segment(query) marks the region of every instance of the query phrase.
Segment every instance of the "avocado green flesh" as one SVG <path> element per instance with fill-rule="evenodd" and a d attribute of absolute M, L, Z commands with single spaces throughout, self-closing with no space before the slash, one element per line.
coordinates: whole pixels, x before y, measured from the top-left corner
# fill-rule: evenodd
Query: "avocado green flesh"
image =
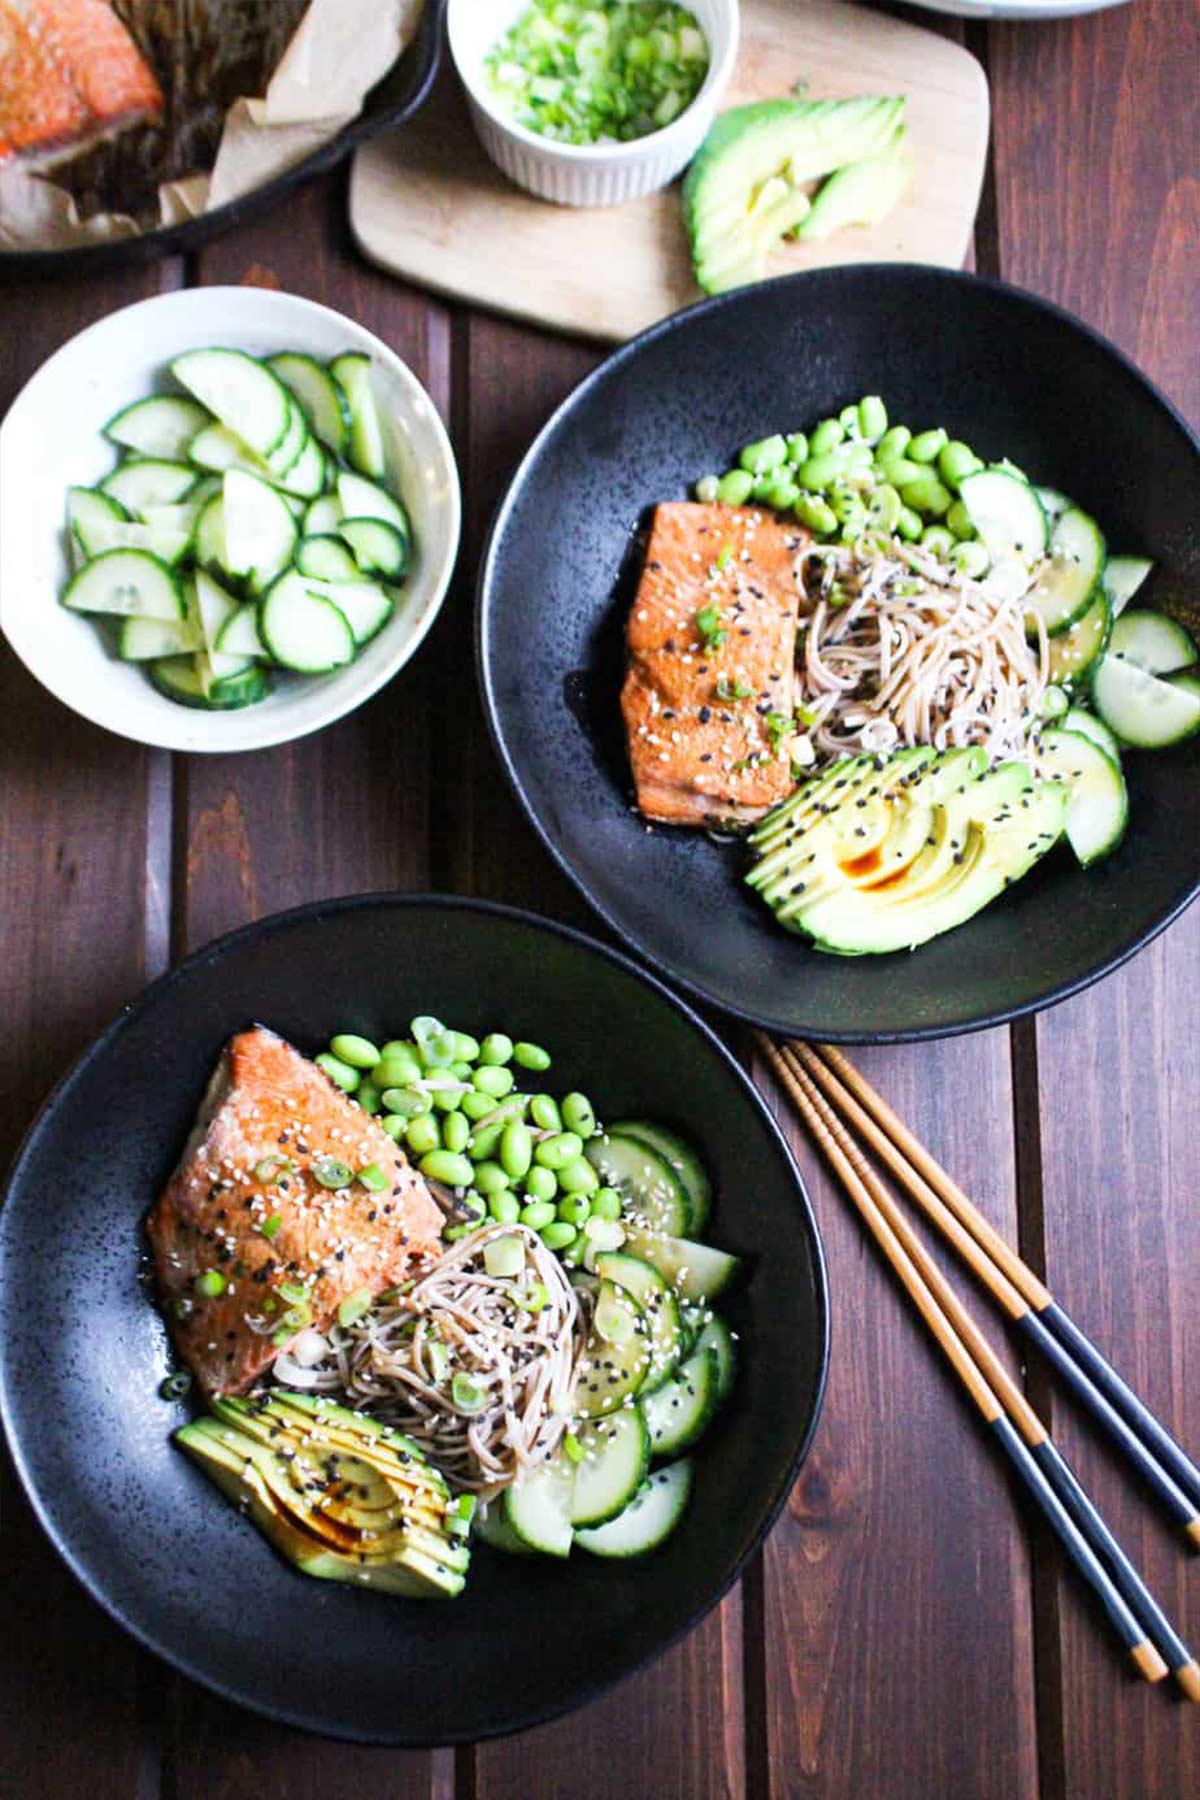
<path fill-rule="evenodd" d="M 831 808 L 830 798 L 810 816 L 810 823 L 769 852 L 752 876 L 769 871 L 757 884 L 782 925 L 809 936 L 818 948 L 841 954 L 881 953 L 915 946 L 965 921 L 1025 873 L 1063 833 L 1066 805 L 1060 783 L 1036 783 L 1025 763 L 1009 762 L 989 772 L 982 749 L 943 753 L 897 777 L 898 757 L 891 764 L 892 779 L 870 783 L 852 775 Z M 833 791 L 826 780 L 821 792 L 831 798 Z"/>
<path fill-rule="evenodd" d="M 446 1529 L 450 1497 L 442 1477 L 403 1438 L 352 1412 L 281 1392 L 264 1400 L 217 1399 L 213 1404 L 214 1415 L 191 1422 L 175 1434 L 178 1442 L 285 1557 L 304 1572 L 321 1578 L 353 1581 L 409 1596 L 452 1596 L 462 1591 L 470 1554 L 463 1537 Z"/>
<path fill-rule="evenodd" d="M 839 806 L 864 798 L 925 766 L 935 754 L 931 748 L 919 748 L 901 752 L 882 764 L 874 755 L 840 760 L 824 775 L 805 784 L 763 821 L 751 838 L 751 845 L 765 857 L 797 841 L 801 833 L 820 818 L 830 816 L 829 811 L 836 801 Z M 750 874 L 751 885 L 758 885 L 766 871 L 761 863 Z"/>
<path fill-rule="evenodd" d="M 684 208 L 698 283 L 708 292 L 717 292 L 760 277 L 771 248 L 809 213 L 808 197 L 800 193 L 802 183 L 824 177 L 844 166 L 885 154 L 894 144 L 903 117 L 904 99 L 867 97 L 840 101 L 779 100 L 754 103 L 720 114 L 692 164 L 684 183 Z M 799 198 L 792 202 L 782 193 L 755 212 L 755 203 L 769 184 L 781 179 Z"/>
<path fill-rule="evenodd" d="M 885 155 L 863 159 L 836 170 L 822 186 L 811 206 L 794 231 L 802 242 L 823 240 L 845 226 L 869 227 L 879 222 L 893 210 L 910 182 L 913 171 L 911 161 L 893 151 Z"/>

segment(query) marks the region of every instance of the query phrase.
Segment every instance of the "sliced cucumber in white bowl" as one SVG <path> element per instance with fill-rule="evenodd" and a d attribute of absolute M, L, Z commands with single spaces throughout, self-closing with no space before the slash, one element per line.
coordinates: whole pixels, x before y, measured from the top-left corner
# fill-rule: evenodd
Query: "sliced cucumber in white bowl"
<path fill-rule="evenodd" d="M 188 444 L 209 421 L 209 412 L 196 401 L 177 396 L 154 396 L 134 403 L 119 411 L 104 427 L 104 435 L 112 442 L 125 449 L 134 451 L 139 457 L 182 461 L 186 460 Z"/>
<path fill-rule="evenodd" d="M 278 577 L 261 602 L 258 624 L 260 637 L 270 656 L 282 667 L 303 674 L 326 674 L 351 662 L 355 653 L 355 640 L 344 614 L 329 600 L 312 591 L 313 584 L 293 569 Z"/>
<path fill-rule="evenodd" d="M 182 620 L 185 615 L 184 595 L 178 581 L 166 564 L 145 550 L 115 549 L 92 558 L 69 582 L 62 596 L 63 606 L 75 611 L 159 620 Z"/>

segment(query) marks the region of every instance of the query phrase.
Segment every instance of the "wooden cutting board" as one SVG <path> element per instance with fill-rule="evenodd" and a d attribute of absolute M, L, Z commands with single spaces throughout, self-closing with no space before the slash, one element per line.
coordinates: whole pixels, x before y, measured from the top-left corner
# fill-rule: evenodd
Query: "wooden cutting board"
<path fill-rule="evenodd" d="M 404 128 L 367 143 L 356 155 L 350 193 L 351 227 L 364 254 L 399 276 L 443 294 L 560 330 L 608 341 L 622 341 L 701 296 L 693 281 L 677 188 L 617 208 L 568 209 L 530 197 L 501 177 L 476 142 L 453 70 L 447 67 L 428 106 Z M 799 80 L 813 98 L 904 92 L 915 174 L 902 204 L 878 227 L 846 229 L 820 244 L 784 246 L 772 262 L 771 274 L 858 261 L 911 261 L 961 267 L 969 245 L 987 150 L 989 105 L 985 75 L 971 54 L 942 37 L 859 6 L 819 0 L 744 0 L 739 64 L 723 105 L 788 94 Z"/>

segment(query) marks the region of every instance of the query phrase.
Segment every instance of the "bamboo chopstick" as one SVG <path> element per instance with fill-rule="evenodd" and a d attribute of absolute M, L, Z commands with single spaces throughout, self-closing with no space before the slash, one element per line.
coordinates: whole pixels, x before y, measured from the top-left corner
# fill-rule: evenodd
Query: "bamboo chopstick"
<path fill-rule="evenodd" d="M 871 1167 L 824 1096 L 816 1088 L 793 1050 L 785 1048 L 775 1066 L 778 1074 L 789 1069 L 819 1119 L 862 1182 L 887 1223 L 971 1355 L 1091 1548 L 1107 1563 L 1115 1585 L 1190 1701 L 1200 1701 L 1200 1667 L 1087 1495 L 1039 1417 L 973 1320 L 904 1216 L 891 1193 Z"/>
<path fill-rule="evenodd" d="M 770 1062 L 795 1103 L 809 1129 L 975 1405 L 1012 1462 L 1022 1482 L 1037 1501 L 1075 1565 L 1093 1589 L 1139 1674 L 1149 1682 L 1163 1679 L 1168 1668 L 1059 1497 L 1053 1485 L 1008 1417 L 996 1394 L 843 1149 L 817 1110 L 818 1091 L 800 1067 L 795 1074 L 772 1044 L 760 1038 Z"/>
<path fill-rule="evenodd" d="M 837 1049 L 820 1045 L 820 1054 L 799 1041 L 789 1046 L 821 1089 L 954 1247 L 1012 1320 L 1037 1347 L 1143 1477 L 1195 1547 L 1200 1548 L 1200 1471 L 1055 1301 L 1047 1288 L 1000 1236 L 858 1070 Z"/>

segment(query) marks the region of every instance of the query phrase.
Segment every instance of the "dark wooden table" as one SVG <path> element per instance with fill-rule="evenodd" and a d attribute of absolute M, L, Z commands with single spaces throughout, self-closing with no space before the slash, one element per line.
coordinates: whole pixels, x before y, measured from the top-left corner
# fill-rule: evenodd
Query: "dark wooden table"
<path fill-rule="evenodd" d="M 1200 1718 L 1126 1675 L 1079 1587 L 1028 1515 L 805 1142 L 792 1133 L 826 1235 L 835 1334 L 828 1400 L 811 1458 L 778 1526 L 736 1593 L 661 1663 L 576 1715 L 527 1735 L 456 1752 L 396 1753 L 319 1742 L 228 1707 L 139 1652 L 84 1595 L 44 1543 L 10 1477 L 5 1497 L 1 1792 L 18 1797 L 87 1795 L 89 1800 L 701 1800 L 710 1796 L 820 1800 L 1179 1800 L 1200 1794 Z M 287 749 L 237 758 L 170 758 L 102 734 L 56 705 L 0 650 L 1 1135 L 10 1148 L 54 1078 L 110 1015 L 173 960 L 243 921 L 307 899 L 368 889 L 453 890 L 511 901 L 592 927 L 516 810 L 491 755 L 475 696 L 471 625 L 474 572 L 486 523 L 517 457 L 551 409 L 598 359 L 595 350 L 427 299 L 361 264 L 348 243 L 341 175 L 191 260 L 0 289 L 0 408 L 64 338 L 113 309 L 158 290 L 194 283 L 275 282 L 344 310 L 389 340 L 425 382 L 450 425 L 463 473 L 468 523 L 456 584 L 428 648 L 375 702 L 334 728 Z M 1176 1431 L 1200 1443 L 1200 1213 L 1196 1201 L 1198 907 L 1117 976 L 1035 1021 L 947 1043 L 863 1053 L 862 1064 Z M 974 266 L 1055 298 L 1114 338 L 1194 417 L 1199 413 L 1200 17 L 1195 0 L 1138 0 L 1120 10 L 1057 24 L 966 27 L 993 86 L 994 142 L 976 240 Z M 1180 1547 L 1070 1405 L 1051 1400 L 1030 1380 L 1062 1443 L 1162 1598 L 1200 1641 L 1200 1583 Z"/>

